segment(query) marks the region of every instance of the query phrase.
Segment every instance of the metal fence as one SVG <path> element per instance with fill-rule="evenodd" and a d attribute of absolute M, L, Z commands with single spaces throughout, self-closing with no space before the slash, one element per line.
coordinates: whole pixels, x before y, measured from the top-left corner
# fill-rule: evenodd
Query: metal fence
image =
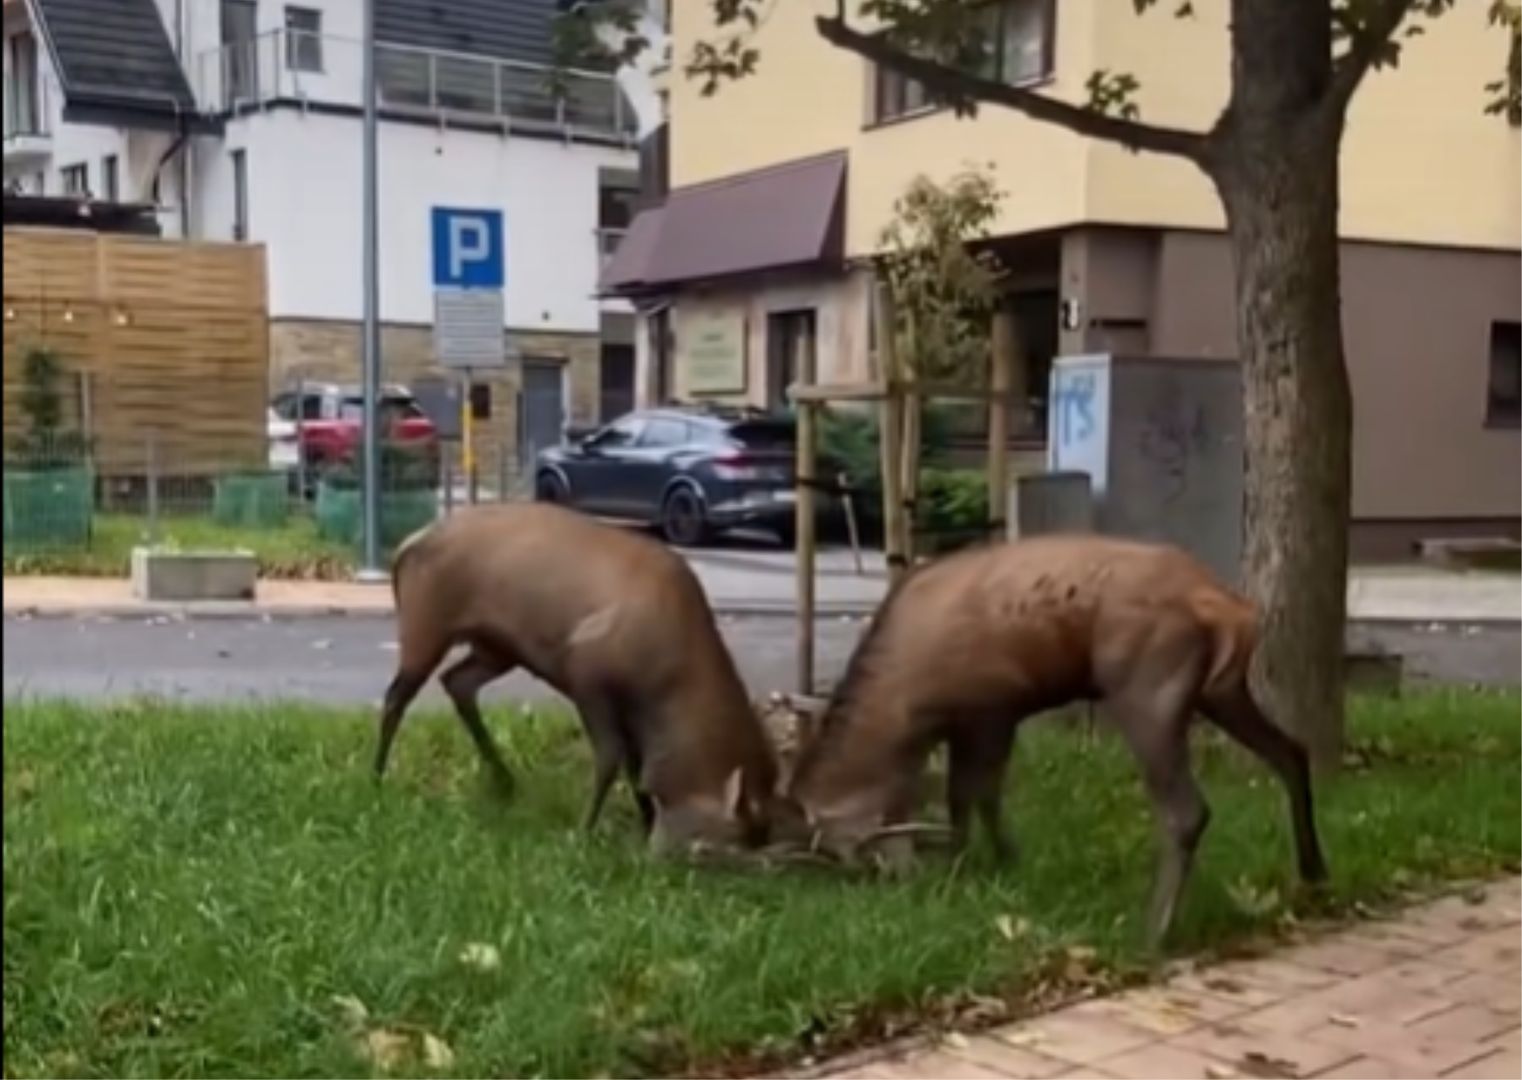
<path fill-rule="evenodd" d="M 253 459 L 241 443 L 221 454 L 183 445 L 172 431 L 145 432 L 142 447 L 126 459 L 99 455 L 87 441 L 74 435 L 12 439 L 4 455 L 4 556 L 7 570 L 50 570 L 62 573 L 125 574 L 132 546 L 141 544 L 189 549 L 246 549 L 259 555 L 266 571 L 286 576 L 343 577 L 358 560 L 363 536 L 363 507 L 359 449 L 313 463 L 295 439 L 271 436 L 267 456 Z M 471 502 L 513 501 L 531 497 L 531 485 L 519 472 L 511 447 L 499 447 L 487 458 L 494 467 L 465 472 L 458 441 L 383 442 L 381 459 L 382 549 L 388 551 L 414 530 Z"/>

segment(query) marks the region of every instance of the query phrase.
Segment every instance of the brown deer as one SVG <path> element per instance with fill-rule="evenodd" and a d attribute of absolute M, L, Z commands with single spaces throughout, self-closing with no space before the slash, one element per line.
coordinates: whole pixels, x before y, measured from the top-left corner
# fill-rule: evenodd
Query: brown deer
<path fill-rule="evenodd" d="M 948 749 L 947 797 L 952 843 L 965 844 L 976 813 L 1000 856 L 1014 853 L 1000 823 L 1000 793 L 1018 722 L 1032 714 L 1078 700 L 1100 700 L 1138 761 L 1159 823 L 1162 844 L 1149 920 L 1152 941 L 1166 933 L 1210 813 L 1189 768 L 1188 729 L 1196 710 L 1276 771 L 1288 793 L 1300 874 L 1307 882 L 1323 879 L 1326 869 L 1315 829 L 1307 755 L 1301 745 L 1263 717 L 1248 688 L 1248 669 L 1257 636 L 1252 605 L 1219 583 L 1203 565 L 1176 548 L 1091 536 L 1058 536 L 970 549 L 916 569 L 893 590 L 867 631 L 821 719 L 808 732 L 787 786 L 823 850 L 848 859 L 881 839 L 933 828 L 908 822 L 925 759 L 941 743 Z"/>
<path fill-rule="evenodd" d="M 653 847 L 660 849 L 693 845 L 748 846 L 763 841 L 777 778 L 775 759 L 697 579 L 685 560 L 649 537 L 607 525 L 551 504 L 526 504 L 468 508 L 414 535 L 398 550 L 392 570 L 399 628 L 398 668 L 385 696 L 374 772 L 381 777 L 404 711 L 453 646 L 468 645 L 469 653 L 440 677 L 491 775 L 505 793 L 513 788 L 511 774 L 482 719 L 476 698 L 484 685 L 522 666 L 575 703 L 594 752 L 594 787 L 584 826 L 592 829 L 621 767 L 626 772 Z"/>

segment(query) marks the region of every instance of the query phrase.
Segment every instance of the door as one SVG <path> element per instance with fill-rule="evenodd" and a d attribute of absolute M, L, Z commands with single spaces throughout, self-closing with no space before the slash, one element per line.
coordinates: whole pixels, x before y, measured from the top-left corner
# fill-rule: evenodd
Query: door
<path fill-rule="evenodd" d="M 568 466 L 574 506 L 592 513 L 622 516 L 637 514 L 637 500 L 632 492 L 633 469 L 638 443 L 646 422 L 639 414 L 630 414 L 593 434 L 574 451 Z"/>
<path fill-rule="evenodd" d="M 241 100 L 258 100 L 257 74 L 257 0 L 221 0 L 222 81 L 223 103 L 227 108 Z"/>
<path fill-rule="evenodd" d="M 773 410 L 781 410 L 789 404 L 787 389 L 801 378 L 813 381 L 816 373 L 815 354 L 816 318 L 814 309 L 770 313 L 768 317 L 767 340 L 767 406 Z"/>
<path fill-rule="evenodd" d="M 561 443 L 565 419 L 564 372 L 561 363 L 527 360 L 523 363 L 521 391 L 519 397 L 519 451 L 520 469 L 531 469 L 539 451 Z"/>
<path fill-rule="evenodd" d="M 629 502 L 625 515 L 653 521 L 658 520 L 666 484 L 676 473 L 675 458 L 692 445 L 688 423 L 676 417 L 656 415 L 650 418 L 631 453 L 626 469 L 630 476 L 626 486 Z"/>
<path fill-rule="evenodd" d="M 635 395 L 635 353 L 632 345 L 616 344 L 603 344 L 601 353 L 599 420 L 604 423 L 608 423 L 633 410 Z"/>

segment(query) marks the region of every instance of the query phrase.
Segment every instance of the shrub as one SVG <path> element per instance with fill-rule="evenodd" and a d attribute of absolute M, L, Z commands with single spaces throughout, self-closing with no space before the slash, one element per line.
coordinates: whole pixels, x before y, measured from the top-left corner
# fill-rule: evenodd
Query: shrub
<path fill-rule="evenodd" d="M 23 356 L 22 385 L 18 398 L 19 409 L 26 422 L 25 432 L 12 440 L 8 448 L 8 455 L 21 470 L 39 471 L 75 468 L 84 463 L 89 454 L 89 443 L 82 433 L 63 429 L 63 397 L 59 384 L 64 374 L 62 359 L 56 351 L 42 344 L 27 347 Z"/>

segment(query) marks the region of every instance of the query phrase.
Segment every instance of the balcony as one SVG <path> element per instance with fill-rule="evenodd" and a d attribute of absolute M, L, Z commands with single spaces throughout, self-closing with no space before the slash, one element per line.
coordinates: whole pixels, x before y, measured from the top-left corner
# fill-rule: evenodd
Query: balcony
<path fill-rule="evenodd" d="M 9 75 L 5 80 L 4 97 L 3 161 L 7 172 L 34 169 L 46 164 L 52 155 L 52 139 L 49 122 L 49 101 L 47 84 L 40 80 L 33 81 L 29 88 L 23 88 Z"/>
<path fill-rule="evenodd" d="M 553 87 L 550 67 L 407 46 L 376 45 L 378 101 L 385 113 L 419 116 L 440 123 L 490 123 L 511 131 L 542 132 L 633 143 L 638 121 L 612 75 L 567 71 Z M 195 74 L 197 101 L 202 109 L 226 114 L 283 100 L 355 108 L 362 107 L 362 47 L 355 39 L 280 29 L 206 53 L 198 59 Z"/>

